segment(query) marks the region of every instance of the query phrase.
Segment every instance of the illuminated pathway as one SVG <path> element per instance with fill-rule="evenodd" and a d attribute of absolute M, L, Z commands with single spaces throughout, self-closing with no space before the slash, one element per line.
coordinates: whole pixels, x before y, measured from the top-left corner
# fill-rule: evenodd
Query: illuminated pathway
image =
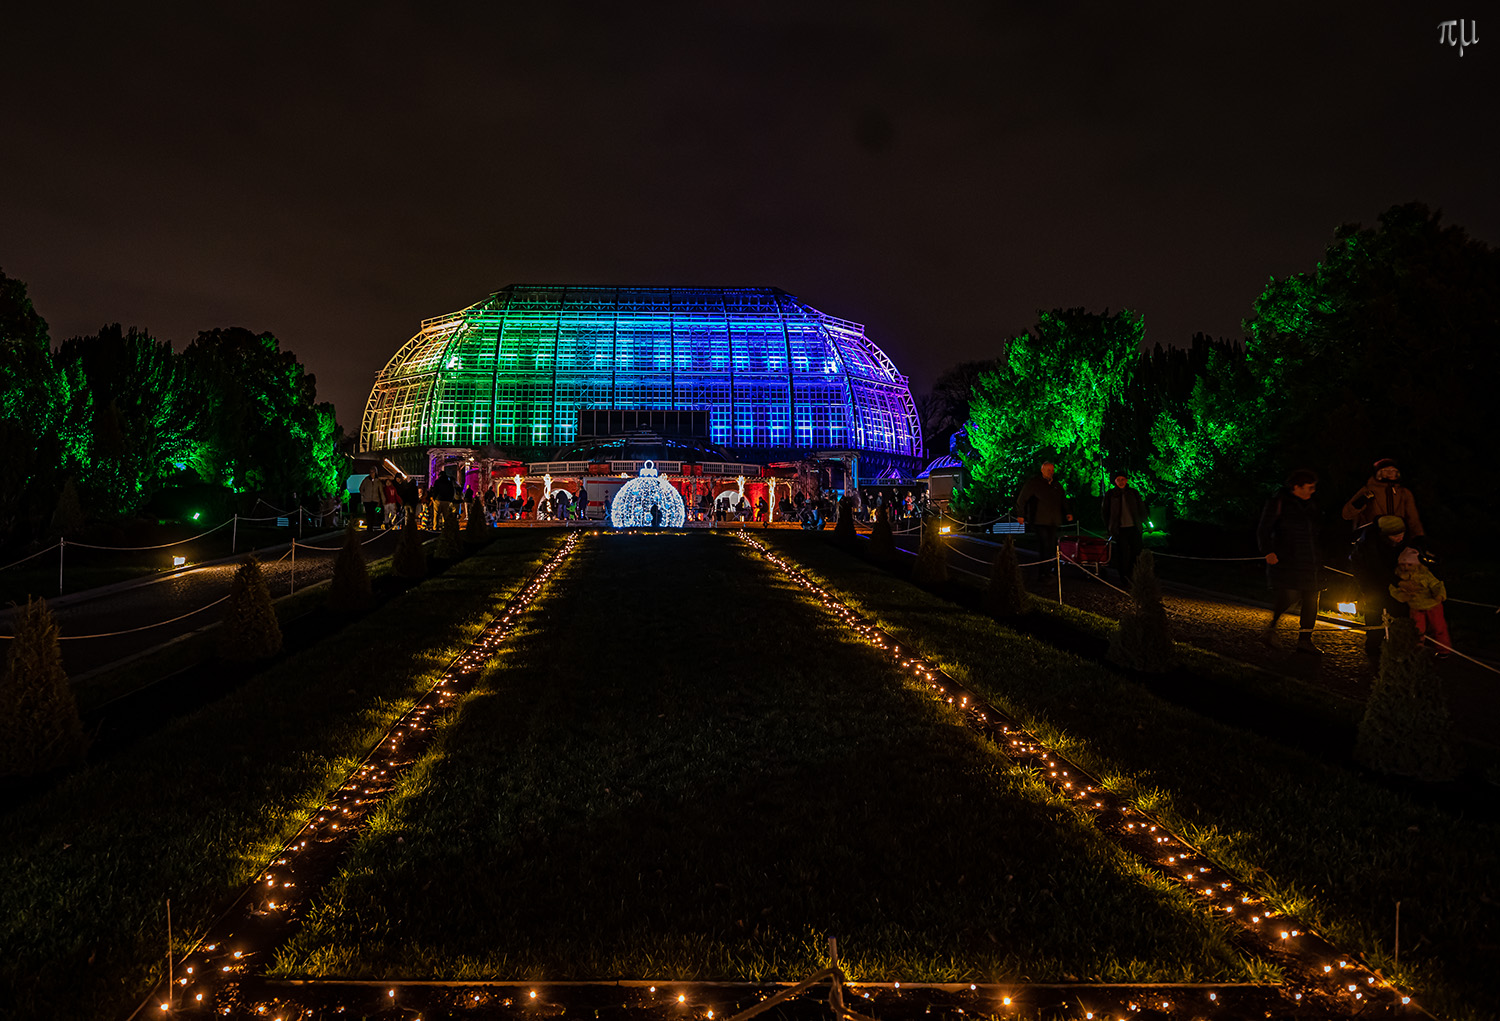
<path fill-rule="evenodd" d="M 211 930 L 191 957 L 178 963 L 170 995 L 162 992 L 149 1003 L 150 1015 L 295 1017 L 340 1015 L 393 1017 L 533 1017 L 609 1009 L 611 1016 L 719 1021 L 765 998 L 773 983 L 730 985 L 641 980 L 624 983 L 357 982 L 268 980 L 259 978 L 353 842 L 353 834 L 427 748 L 434 720 L 474 678 L 581 537 L 575 533 L 423 700 L 389 731 L 378 747 Z M 1291 919 L 1276 914 L 1259 895 L 1148 818 L 1101 790 L 1098 781 L 1052 753 L 926 663 L 913 657 L 747 533 L 738 540 L 711 535 L 643 540 L 736 546 L 759 555 L 808 593 L 848 635 L 849 650 L 866 644 L 884 652 L 937 698 L 963 712 L 969 725 L 996 738 L 998 749 L 1079 806 L 1101 833 L 1153 868 L 1224 909 L 1237 923 L 1235 941 L 1246 951 L 1283 966 L 1291 977 L 1281 989 L 1237 984 L 1109 986 L 1088 983 L 1031 985 L 868 983 L 851 985 L 847 993 L 882 1018 L 919 1017 L 932 1011 L 1028 1016 L 1060 1004 L 1073 1006 L 1047 1017 L 1255 1017 L 1294 1013 L 1309 1017 L 1401 1013 L 1399 994 Z M 769 577 L 746 555 L 724 580 L 725 602 L 683 612 L 685 622 L 724 616 L 724 656 L 752 658 L 732 612 L 734 586 L 762 586 Z M 586 542 L 624 544 L 642 540 L 612 536 Z M 613 621 L 597 621 L 600 635 L 610 635 Z M 614 726 L 618 722 L 589 720 L 589 726 Z M 561 617 L 549 614 L 542 631 Z"/>

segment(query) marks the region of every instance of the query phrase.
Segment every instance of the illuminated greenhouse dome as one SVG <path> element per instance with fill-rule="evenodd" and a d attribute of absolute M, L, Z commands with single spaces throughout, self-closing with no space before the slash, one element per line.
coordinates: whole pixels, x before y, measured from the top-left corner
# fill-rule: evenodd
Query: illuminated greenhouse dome
<path fill-rule="evenodd" d="M 833 318 L 776 288 L 556 286 L 514 285 L 460 311 L 424 321 L 421 330 L 393 356 L 375 380 L 361 425 L 363 450 L 393 454 L 435 448 L 498 449 L 523 460 L 556 458 L 566 449 L 577 455 L 589 439 L 640 430 L 693 436 L 704 445 L 762 463 L 823 450 L 848 450 L 879 464 L 910 464 L 923 453 L 920 427 L 907 380 L 856 323 Z"/>

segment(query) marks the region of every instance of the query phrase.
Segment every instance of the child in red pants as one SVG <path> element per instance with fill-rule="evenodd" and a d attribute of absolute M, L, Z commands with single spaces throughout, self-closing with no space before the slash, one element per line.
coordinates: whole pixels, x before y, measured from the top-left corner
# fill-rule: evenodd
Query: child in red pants
<path fill-rule="evenodd" d="M 1399 555 L 1396 571 L 1397 582 L 1389 586 L 1395 600 L 1408 604 L 1411 616 L 1419 636 L 1425 636 L 1429 631 L 1438 647 L 1436 654 L 1439 658 L 1448 656 L 1451 642 L 1441 603 L 1446 599 L 1445 585 L 1421 562 L 1417 549 L 1407 548 Z"/>

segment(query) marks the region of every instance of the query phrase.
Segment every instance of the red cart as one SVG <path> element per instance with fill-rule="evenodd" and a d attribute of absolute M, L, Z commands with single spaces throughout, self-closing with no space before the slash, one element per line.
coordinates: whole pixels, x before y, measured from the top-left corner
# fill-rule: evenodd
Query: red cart
<path fill-rule="evenodd" d="M 1058 537 L 1059 550 L 1065 562 L 1069 560 L 1097 574 L 1110 561 L 1111 549 L 1109 541 L 1105 538 L 1078 535 Z"/>

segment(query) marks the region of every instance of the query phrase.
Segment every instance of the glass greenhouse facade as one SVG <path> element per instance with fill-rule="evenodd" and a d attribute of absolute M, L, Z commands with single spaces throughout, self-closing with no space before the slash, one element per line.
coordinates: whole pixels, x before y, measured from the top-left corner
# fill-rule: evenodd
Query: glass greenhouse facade
<path fill-rule="evenodd" d="M 819 450 L 842 449 L 897 458 L 920 458 L 923 439 L 907 380 L 856 323 L 834 318 L 775 288 L 551 286 L 515 285 L 458 312 L 424 321 L 420 332 L 404 345 L 377 376 L 362 420 L 361 439 L 365 451 L 468 446 L 549 453 L 578 442 L 580 421 L 610 421 L 629 416 L 579 415 L 591 410 L 692 411 L 712 444 L 740 456 L 765 460 Z"/>

